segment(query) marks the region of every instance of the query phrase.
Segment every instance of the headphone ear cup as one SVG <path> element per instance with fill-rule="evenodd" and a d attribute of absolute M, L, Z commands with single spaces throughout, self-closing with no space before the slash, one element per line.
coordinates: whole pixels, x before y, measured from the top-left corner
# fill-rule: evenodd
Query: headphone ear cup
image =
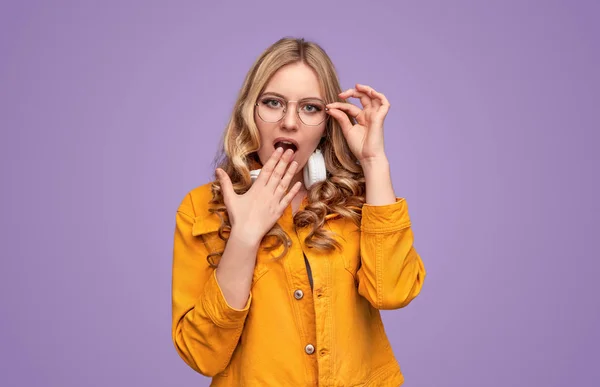
<path fill-rule="evenodd" d="M 319 148 L 317 148 L 313 154 L 312 154 L 304 168 L 303 174 L 304 176 L 304 184 L 307 190 L 314 184 L 326 180 L 326 169 L 324 157 Z"/>

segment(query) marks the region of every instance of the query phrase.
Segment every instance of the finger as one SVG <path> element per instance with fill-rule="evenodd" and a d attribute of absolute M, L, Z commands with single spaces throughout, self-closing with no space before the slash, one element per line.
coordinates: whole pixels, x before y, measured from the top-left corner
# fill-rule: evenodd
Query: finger
<path fill-rule="evenodd" d="M 382 105 L 390 105 L 389 101 L 387 99 L 384 94 L 376 91 L 377 90 L 371 89 L 371 94 L 373 99 L 376 99 L 380 101 Z"/>
<path fill-rule="evenodd" d="M 350 95 L 353 90 L 355 89 L 352 88 L 350 88 L 338 94 L 338 95 L 342 96 L 340 95 Z M 343 97 L 346 98 L 348 97 Z"/>
<path fill-rule="evenodd" d="M 272 172 L 268 182 L 267 182 L 266 186 L 271 189 L 271 192 L 275 192 L 276 188 L 280 183 L 284 175 L 288 165 L 294 153 L 291 149 L 287 149 L 281 157 Z"/>
<path fill-rule="evenodd" d="M 340 98 L 346 99 L 351 97 L 360 99 L 361 105 L 365 108 L 371 106 L 372 102 L 370 97 L 366 94 L 355 89 L 348 89 L 348 90 L 344 92 L 339 94 Z"/>
<path fill-rule="evenodd" d="M 232 183 L 228 175 L 225 171 L 218 167 L 215 172 L 217 178 L 220 184 L 221 190 L 226 207 L 230 207 L 231 201 L 236 194 L 233 188 Z"/>
<path fill-rule="evenodd" d="M 361 109 L 355 105 L 350 103 L 338 102 L 333 102 L 335 103 L 328 104 L 327 107 L 331 109 L 332 108 L 341 110 L 345 112 L 349 115 L 355 118 L 362 112 L 362 109 Z"/>
<path fill-rule="evenodd" d="M 354 125 L 350 120 L 347 114 L 344 112 L 340 110 L 334 108 L 330 108 L 328 111 L 329 114 L 336 119 L 340 126 L 344 135 L 346 135 Z"/>
<path fill-rule="evenodd" d="M 281 157 L 283 153 L 283 148 L 280 147 L 279 146 L 263 166 L 259 175 L 255 183 L 261 183 L 257 186 L 262 186 L 266 185 L 277 163 Z"/>
<path fill-rule="evenodd" d="M 296 182 L 292 188 L 289 191 L 282 199 L 280 202 L 280 212 L 283 212 L 287 206 L 291 203 L 292 199 L 298 194 L 302 185 L 302 182 Z"/>
<path fill-rule="evenodd" d="M 339 96 L 343 96 L 343 98 L 348 98 L 352 97 L 356 98 L 365 97 L 369 98 L 367 94 L 358 90 L 355 88 L 351 88 L 346 90 L 339 94 Z"/>
<path fill-rule="evenodd" d="M 385 115 L 389 111 L 390 105 L 389 101 L 383 93 L 378 92 L 372 88 L 370 88 L 370 97 L 371 95 L 373 101 L 379 101 L 380 105 L 378 110 L 384 112 Z M 367 87 L 369 86 L 364 86 Z"/>
<path fill-rule="evenodd" d="M 369 93 L 372 98 L 373 103 L 373 107 L 376 107 L 376 113 L 373 118 L 378 123 L 382 124 L 383 120 L 387 114 L 389 110 L 390 106 L 389 102 L 383 93 L 380 93 L 368 86 L 360 85 L 356 85 L 365 92 Z"/>
<path fill-rule="evenodd" d="M 298 162 L 292 161 L 284 176 L 277 187 L 276 192 L 276 197 L 279 201 L 287 190 L 297 170 L 298 166 Z"/>
<path fill-rule="evenodd" d="M 372 105 L 377 108 L 381 107 L 382 101 L 378 98 L 376 96 L 377 92 L 371 87 L 366 85 L 358 84 L 356 84 L 356 88 L 358 91 L 368 95 L 371 100 Z"/>
<path fill-rule="evenodd" d="M 391 106 L 384 94 L 374 91 L 372 95 L 381 101 L 381 105 L 378 110 L 378 112 L 382 112 L 385 116 L 387 114 Z"/>

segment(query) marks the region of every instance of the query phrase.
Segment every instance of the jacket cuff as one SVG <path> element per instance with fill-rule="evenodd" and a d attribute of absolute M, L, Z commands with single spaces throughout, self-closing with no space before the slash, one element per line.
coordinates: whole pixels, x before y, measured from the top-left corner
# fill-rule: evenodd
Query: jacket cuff
<path fill-rule="evenodd" d="M 363 204 L 362 211 L 361 230 L 365 232 L 376 233 L 394 232 L 410 226 L 411 223 L 408 211 L 408 206 L 406 200 L 403 198 L 396 198 L 396 202 L 391 204 L 374 206 L 376 205 Z"/>
<path fill-rule="evenodd" d="M 250 293 L 248 300 L 243 309 L 237 309 L 232 307 L 228 304 L 216 279 L 216 269 L 209 277 L 204 289 L 201 299 L 202 306 L 215 325 L 224 328 L 235 328 L 243 325 L 249 310 L 252 298 L 252 294 Z"/>

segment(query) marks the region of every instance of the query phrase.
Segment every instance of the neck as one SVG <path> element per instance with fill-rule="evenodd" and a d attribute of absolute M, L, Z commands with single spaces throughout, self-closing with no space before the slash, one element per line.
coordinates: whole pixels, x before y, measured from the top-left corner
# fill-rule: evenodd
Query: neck
<path fill-rule="evenodd" d="M 305 194 L 307 191 L 305 186 L 304 185 L 304 180 L 303 171 L 301 170 L 300 172 L 296 173 L 292 180 L 290 184 L 290 188 L 294 186 L 297 182 L 301 182 L 301 187 L 299 193 Z"/>

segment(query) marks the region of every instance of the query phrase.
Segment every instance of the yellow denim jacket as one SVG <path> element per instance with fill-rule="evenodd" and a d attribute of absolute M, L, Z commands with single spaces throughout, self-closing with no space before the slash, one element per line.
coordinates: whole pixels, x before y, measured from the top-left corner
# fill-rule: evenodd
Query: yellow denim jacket
<path fill-rule="evenodd" d="M 212 269 L 205 258 L 210 251 L 223 251 L 225 243 L 217 235 L 220 219 L 208 211 L 211 196 L 210 185 L 206 184 L 191 191 L 182 201 L 176 215 L 172 280 L 172 336 L 177 352 L 188 365 L 201 374 L 213 377 L 211 386 L 295 386 L 400 386 L 404 379 L 383 327 L 379 309 L 394 309 L 404 307 L 420 293 L 425 276 L 424 266 L 413 246 L 413 236 L 406 201 L 399 197 L 394 204 L 379 206 L 363 205 L 360 230 L 352 221 L 336 217 L 326 221 L 326 227 L 336 233 L 343 246 L 343 251 L 323 253 L 307 248 L 303 242 L 308 229 L 294 229 L 290 205 L 278 222 L 293 240 L 288 253 L 279 259 L 272 259 L 283 251 L 283 246 L 270 252 L 259 249 L 250 295 L 246 306 L 240 310 L 227 305 Z M 304 256 L 309 260 L 313 283 L 312 291 Z"/>

